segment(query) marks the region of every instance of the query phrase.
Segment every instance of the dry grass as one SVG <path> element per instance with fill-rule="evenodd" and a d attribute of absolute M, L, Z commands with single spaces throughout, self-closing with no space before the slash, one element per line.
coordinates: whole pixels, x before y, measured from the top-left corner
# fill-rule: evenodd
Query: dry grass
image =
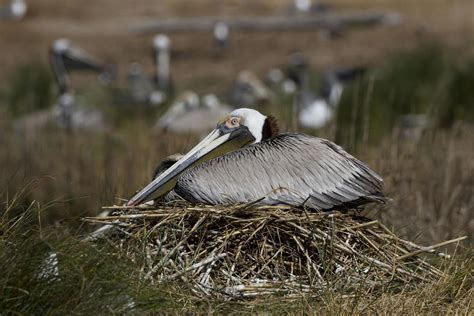
<path fill-rule="evenodd" d="M 439 130 L 428 133 L 423 141 L 411 143 L 400 142 L 396 138 L 386 141 L 381 148 L 371 154 L 374 160 L 371 165 L 384 176 L 386 191 L 387 195 L 393 198 L 393 202 L 375 215 L 376 218 L 396 228 L 402 236 L 416 239 L 421 242 L 435 242 L 466 234 L 470 237 L 471 245 L 474 231 L 474 170 L 474 161 L 468 158 L 474 151 L 474 144 L 471 139 L 474 135 L 474 127 L 467 125 L 459 124 L 451 130 Z"/>

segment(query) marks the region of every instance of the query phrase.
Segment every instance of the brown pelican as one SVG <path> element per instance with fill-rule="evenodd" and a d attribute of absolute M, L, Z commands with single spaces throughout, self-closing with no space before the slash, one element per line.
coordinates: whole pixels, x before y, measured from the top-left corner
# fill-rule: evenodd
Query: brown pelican
<path fill-rule="evenodd" d="M 157 34 L 153 39 L 152 46 L 153 44 L 154 76 L 148 76 L 143 69 L 143 66 L 139 63 L 135 62 L 129 65 L 128 72 L 128 80 L 130 95 L 133 103 L 148 104 L 152 106 L 158 106 L 163 104 L 169 96 L 171 90 L 170 69 L 170 49 L 171 45 L 169 37 L 163 34 Z M 125 103 L 129 103 L 126 98 L 121 102 Z"/>
<path fill-rule="evenodd" d="M 168 169 L 174 164 L 181 159 L 184 155 L 178 153 L 166 157 L 166 158 L 162 160 L 156 168 L 153 174 L 152 180 L 155 179 Z"/>
<path fill-rule="evenodd" d="M 219 122 L 214 130 L 190 151 L 129 200 L 128 205 L 134 206 L 154 198 L 166 197 L 167 194 L 175 194 L 184 199 L 194 203 L 217 204 L 242 203 L 257 201 L 261 204 L 286 204 L 323 210 L 356 206 L 368 202 L 384 202 L 382 178 L 373 171 L 369 167 L 346 152 L 339 146 L 327 140 L 302 134 L 285 133 L 279 134 L 275 119 L 252 109 L 242 108 L 233 111 L 226 118 Z"/>
<path fill-rule="evenodd" d="M 175 133 L 190 133 L 190 132 L 202 134 L 208 133 L 215 125 L 215 121 L 227 114 L 228 114 L 231 109 L 228 105 L 222 104 L 216 96 L 212 94 L 203 95 L 201 102 L 198 94 L 192 91 L 184 91 L 171 106 L 159 119 L 153 128 L 154 131 L 164 130 Z"/>
<path fill-rule="evenodd" d="M 264 103 L 268 102 L 272 97 L 272 91 L 259 79 L 257 75 L 247 70 L 242 70 L 238 75 L 235 83 L 232 90 L 231 94 L 232 104 L 238 107 L 242 107 L 253 106 Z"/>
<path fill-rule="evenodd" d="M 50 50 L 50 60 L 58 85 L 60 94 L 68 91 L 70 88 L 70 83 L 69 72 L 74 71 L 90 71 L 98 73 L 98 78 L 101 83 L 108 83 L 114 78 L 114 71 L 111 67 L 93 57 L 83 50 L 77 47 L 74 47 L 68 39 L 62 38 L 54 41 Z"/>
<path fill-rule="evenodd" d="M 95 109 L 79 106 L 75 101 L 74 93 L 70 90 L 70 81 L 68 73 L 73 70 L 86 71 L 92 71 L 99 74 L 98 78 L 100 82 L 108 83 L 112 80 L 114 75 L 112 69 L 107 65 L 99 61 L 81 49 L 73 46 L 68 39 L 58 39 L 53 44 L 50 51 L 50 58 L 52 67 L 58 84 L 60 95 L 57 103 L 53 109 L 53 112 L 57 119 L 57 125 L 68 130 L 79 129 L 94 131 L 103 131 L 106 127 L 103 117 L 102 112 Z"/>
<path fill-rule="evenodd" d="M 106 125 L 103 118 L 102 112 L 92 108 L 88 108 L 77 104 L 74 94 L 70 86 L 69 72 L 74 70 L 91 71 L 99 73 L 99 80 L 107 84 L 114 77 L 110 67 L 100 62 L 82 50 L 73 46 L 68 39 L 59 39 L 53 42 L 50 51 L 50 59 L 52 68 L 58 85 L 59 95 L 57 102 L 52 108 L 31 113 L 15 121 L 14 128 L 21 131 L 35 131 L 46 127 L 53 126 L 68 130 L 75 130 L 102 131 L 106 129 Z"/>
<path fill-rule="evenodd" d="M 308 72 L 309 66 L 304 56 L 300 53 L 295 53 L 291 58 L 290 64 L 289 77 L 294 80 L 298 88 L 298 92 L 296 98 L 296 103 L 298 115 L 298 120 L 301 126 L 307 128 L 312 128 L 316 129 L 321 128 L 328 124 L 334 117 L 342 95 L 344 83 L 354 79 L 366 70 L 360 67 L 343 68 L 341 67 L 328 70 L 322 74 L 322 89 L 316 94 L 312 93 L 309 88 Z"/>

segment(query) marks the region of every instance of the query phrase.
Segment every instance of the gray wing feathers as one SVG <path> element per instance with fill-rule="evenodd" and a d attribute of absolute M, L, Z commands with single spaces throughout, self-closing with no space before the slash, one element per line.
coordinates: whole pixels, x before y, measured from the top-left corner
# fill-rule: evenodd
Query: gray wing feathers
<path fill-rule="evenodd" d="M 282 134 L 268 141 L 249 146 L 214 159 L 191 168 L 180 176 L 175 191 L 181 196 L 189 201 L 212 204 L 223 204 L 248 202 L 263 198 L 262 204 L 276 204 L 281 203 L 299 206 L 304 203 L 309 207 L 320 209 L 330 209 L 336 206 L 353 203 L 357 204 L 383 197 L 383 179 L 361 162 L 330 141 L 301 134 Z"/>

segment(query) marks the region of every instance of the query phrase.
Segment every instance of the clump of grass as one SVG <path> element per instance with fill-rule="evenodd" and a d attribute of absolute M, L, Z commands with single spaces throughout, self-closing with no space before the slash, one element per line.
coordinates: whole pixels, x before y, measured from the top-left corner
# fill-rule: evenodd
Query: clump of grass
<path fill-rule="evenodd" d="M 416 255 L 426 252 L 445 257 L 450 256 L 436 251 L 438 246 L 460 241 L 463 237 L 431 247 L 422 247 L 398 237 L 378 221 L 371 221 L 354 213 L 324 212 L 308 212 L 290 207 L 237 205 L 227 206 L 197 206 L 183 202 L 179 204 L 154 208 L 129 209 L 125 207 L 111 207 L 120 211 L 105 217 L 88 218 L 89 221 L 112 225 L 106 234 L 114 244 L 121 244 L 122 251 L 132 258 L 137 255 L 137 251 L 147 258 L 143 273 L 145 278 L 160 283 L 181 280 L 198 296 L 208 296 L 229 299 L 255 297 L 265 294 L 280 294 L 289 295 L 307 293 L 318 295 L 328 288 L 351 295 L 359 291 L 369 293 L 382 288 L 397 288 L 419 282 L 435 282 L 445 274 Z"/>
<path fill-rule="evenodd" d="M 6 106 L 8 108 L 8 112 L 15 118 L 30 112 L 47 108 L 52 105 L 54 96 L 53 79 L 50 71 L 47 65 L 41 64 L 33 63 L 19 66 L 10 76 L 11 77 L 7 80 L 8 84 L 4 92 L 4 101 L 2 105 Z"/>
<path fill-rule="evenodd" d="M 474 129 L 472 125 L 459 123 L 450 130 L 438 130 L 430 132 L 421 141 L 409 142 L 395 139 L 387 140 L 376 150 L 365 147 L 364 151 L 372 157 L 369 161 L 370 165 L 384 177 L 386 195 L 394 200 L 382 210 L 373 216 L 395 227 L 400 234 L 423 243 L 450 239 L 460 235 L 468 235 L 471 243 L 474 236 L 474 197 L 472 193 L 474 188 L 474 166 L 468 157 L 470 153 L 474 152 Z"/>
<path fill-rule="evenodd" d="M 470 122 L 474 122 L 474 112 L 472 108 L 474 104 L 474 93 L 472 93 L 472 86 L 474 82 L 474 60 L 470 59 L 465 62 L 455 65 L 453 70 L 449 77 L 447 84 L 447 92 L 443 104 L 438 110 L 437 116 L 439 125 L 443 127 L 451 127 L 456 121 L 461 119 Z"/>
<path fill-rule="evenodd" d="M 474 67 L 473 57 L 458 57 L 458 53 L 444 48 L 438 43 L 426 43 L 411 51 L 399 53 L 386 60 L 380 67 L 373 69 L 364 77 L 347 86 L 338 110 L 337 127 L 337 142 L 347 145 L 353 145 L 367 140 L 373 143 L 379 143 L 399 122 L 401 116 L 409 114 L 426 114 L 432 121 L 431 127 L 451 127 L 456 121 L 474 122 L 474 117 L 470 109 L 474 100 L 470 88 L 474 83 L 473 71 Z"/>
<path fill-rule="evenodd" d="M 125 255 L 106 243 L 82 243 L 80 234 L 67 230 L 66 226 L 41 228 L 41 214 L 48 209 L 35 202 L 27 206 L 21 214 L 14 216 L 11 212 L 14 208 L 18 211 L 19 206 L 10 203 L 4 204 L 0 221 L 0 303 L 1 313 L 40 314 L 72 314 L 121 313 L 134 309 L 140 309 L 142 305 L 164 308 L 170 304 L 169 299 L 161 288 L 152 287 L 139 281 L 139 270 L 135 265 L 140 265 L 139 260 L 132 262 Z"/>

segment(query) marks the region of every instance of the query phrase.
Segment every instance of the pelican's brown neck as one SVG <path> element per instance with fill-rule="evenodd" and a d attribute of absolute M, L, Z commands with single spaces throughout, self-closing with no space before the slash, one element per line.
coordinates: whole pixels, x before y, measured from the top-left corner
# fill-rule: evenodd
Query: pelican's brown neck
<path fill-rule="evenodd" d="M 272 116 L 267 116 L 264 123 L 262 131 L 262 141 L 273 138 L 279 134 L 279 129 L 276 118 Z"/>

